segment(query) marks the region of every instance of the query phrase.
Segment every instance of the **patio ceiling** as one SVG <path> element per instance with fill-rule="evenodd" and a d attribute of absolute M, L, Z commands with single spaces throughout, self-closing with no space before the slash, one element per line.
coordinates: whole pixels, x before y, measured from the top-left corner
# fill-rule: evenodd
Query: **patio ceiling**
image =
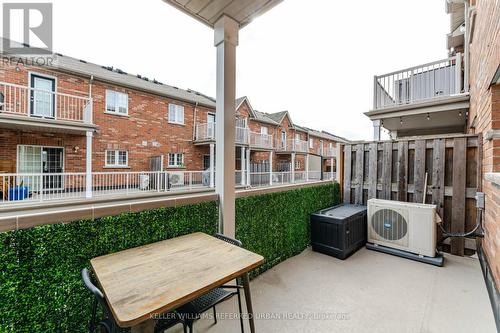
<path fill-rule="evenodd" d="M 213 28 L 216 22 L 221 16 L 225 15 L 230 17 L 239 23 L 239 27 L 241 28 L 250 23 L 253 19 L 269 10 L 281 2 L 283 0 L 162 0 L 205 24 Z"/>

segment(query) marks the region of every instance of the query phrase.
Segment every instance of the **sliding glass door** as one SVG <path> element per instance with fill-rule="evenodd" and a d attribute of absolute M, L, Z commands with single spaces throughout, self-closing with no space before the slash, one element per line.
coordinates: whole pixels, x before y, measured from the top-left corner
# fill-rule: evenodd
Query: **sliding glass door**
<path fill-rule="evenodd" d="M 63 189 L 63 176 L 62 178 L 64 155 L 63 148 L 57 147 L 27 146 L 25 145 L 18 145 L 18 162 L 17 169 L 19 174 L 25 174 L 18 177 L 18 185 L 28 186 L 31 191 L 39 191 L 41 187 L 40 181 L 43 181 L 43 190 L 48 190 Z"/>

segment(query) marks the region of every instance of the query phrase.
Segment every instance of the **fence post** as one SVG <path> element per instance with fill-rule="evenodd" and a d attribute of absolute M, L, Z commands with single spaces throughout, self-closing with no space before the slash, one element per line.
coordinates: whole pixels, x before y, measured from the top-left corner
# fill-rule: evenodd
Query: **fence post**
<path fill-rule="evenodd" d="M 189 172 L 189 189 L 192 189 L 192 172 Z"/>
<path fill-rule="evenodd" d="M 374 111 L 377 107 L 377 76 L 374 76 L 373 87 L 373 109 Z"/>
<path fill-rule="evenodd" d="M 455 93 L 457 93 L 457 94 L 461 92 L 461 73 L 462 75 L 461 66 L 461 53 L 457 53 L 455 57 Z"/>
<path fill-rule="evenodd" d="M 43 174 L 40 174 L 40 201 L 43 201 L 43 176 L 44 178 Z"/>
<path fill-rule="evenodd" d="M 126 193 L 128 196 L 129 192 L 129 173 L 127 173 L 126 176 Z"/>

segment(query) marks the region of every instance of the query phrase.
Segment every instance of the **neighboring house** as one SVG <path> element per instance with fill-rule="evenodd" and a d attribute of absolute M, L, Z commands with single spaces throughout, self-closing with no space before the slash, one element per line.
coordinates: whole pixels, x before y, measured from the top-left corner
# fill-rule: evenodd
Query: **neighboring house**
<path fill-rule="evenodd" d="M 481 134 L 482 158 L 482 190 L 486 195 L 484 218 L 485 235 L 482 247 L 497 286 L 500 286 L 500 197 L 500 25 L 500 8 L 498 1 L 478 0 L 454 1 L 446 0 L 446 10 L 450 17 L 450 32 L 447 36 L 447 47 L 449 51 L 449 58 L 384 75 L 376 76 L 374 80 L 373 109 L 365 114 L 373 121 L 375 140 L 380 140 L 380 127 L 386 128 L 394 138 L 421 135 L 439 135 L 451 133 L 472 134 Z"/>
<path fill-rule="evenodd" d="M 16 63 L 3 62 L 0 66 L 0 173 L 43 174 L 43 189 L 64 189 L 65 177 L 80 177 L 73 186 L 86 187 L 85 175 L 94 182 L 99 173 L 113 173 L 165 170 L 173 172 L 209 170 L 211 163 L 215 161 L 215 100 L 198 92 L 180 89 L 142 76 L 129 74 L 117 68 L 101 66 L 56 53 L 50 66 L 25 66 L 22 62 Z M 240 171 L 291 171 L 292 155 L 301 154 L 295 161 L 296 170 L 305 171 L 305 156 L 309 152 L 306 132 L 295 129 L 287 112 L 268 114 L 254 110 L 246 96 L 236 100 L 235 138 L 236 144 L 236 169 Z M 38 182 L 29 186 L 38 188 L 40 181 L 16 176 L 15 183 Z M 247 186 L 249 177 L 240 174 L 237 182 Z M 279 167 L 282 161 L 288 161 L 288 170 Z M 281 141 L 281 132 L 286 132 L 286 141 Z"/>

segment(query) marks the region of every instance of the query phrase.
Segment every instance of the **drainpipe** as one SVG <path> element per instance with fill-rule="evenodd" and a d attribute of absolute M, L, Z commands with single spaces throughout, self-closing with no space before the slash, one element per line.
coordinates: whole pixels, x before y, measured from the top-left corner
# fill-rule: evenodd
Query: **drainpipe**
<path fill-rule="evenodd" d="M 92 198 L 93 194 L 92 189 L 93 180 L 92 182 L 92 156 L 93 134 L 93 130 L 86 131 L 86 183 L 85 181 L 86 186 L 85 197 L 88 198 Z M 87 116 L 89 122 L 92 123 L 93 113 L 92 85 L 94 77 L 91 74 L 89 82 L 89 95 L 90 107 L 88 112 L 91 113 Z"/>
<path fill-rule="evenodd" d="M 193 116 L 193 131 L 192 135 L 193 141 L 195 140 L 196 136 L 195 137 L 196 129 L 196 122 L 197 112 L 198 102 L 195 103 L 195 104 Z"/>

